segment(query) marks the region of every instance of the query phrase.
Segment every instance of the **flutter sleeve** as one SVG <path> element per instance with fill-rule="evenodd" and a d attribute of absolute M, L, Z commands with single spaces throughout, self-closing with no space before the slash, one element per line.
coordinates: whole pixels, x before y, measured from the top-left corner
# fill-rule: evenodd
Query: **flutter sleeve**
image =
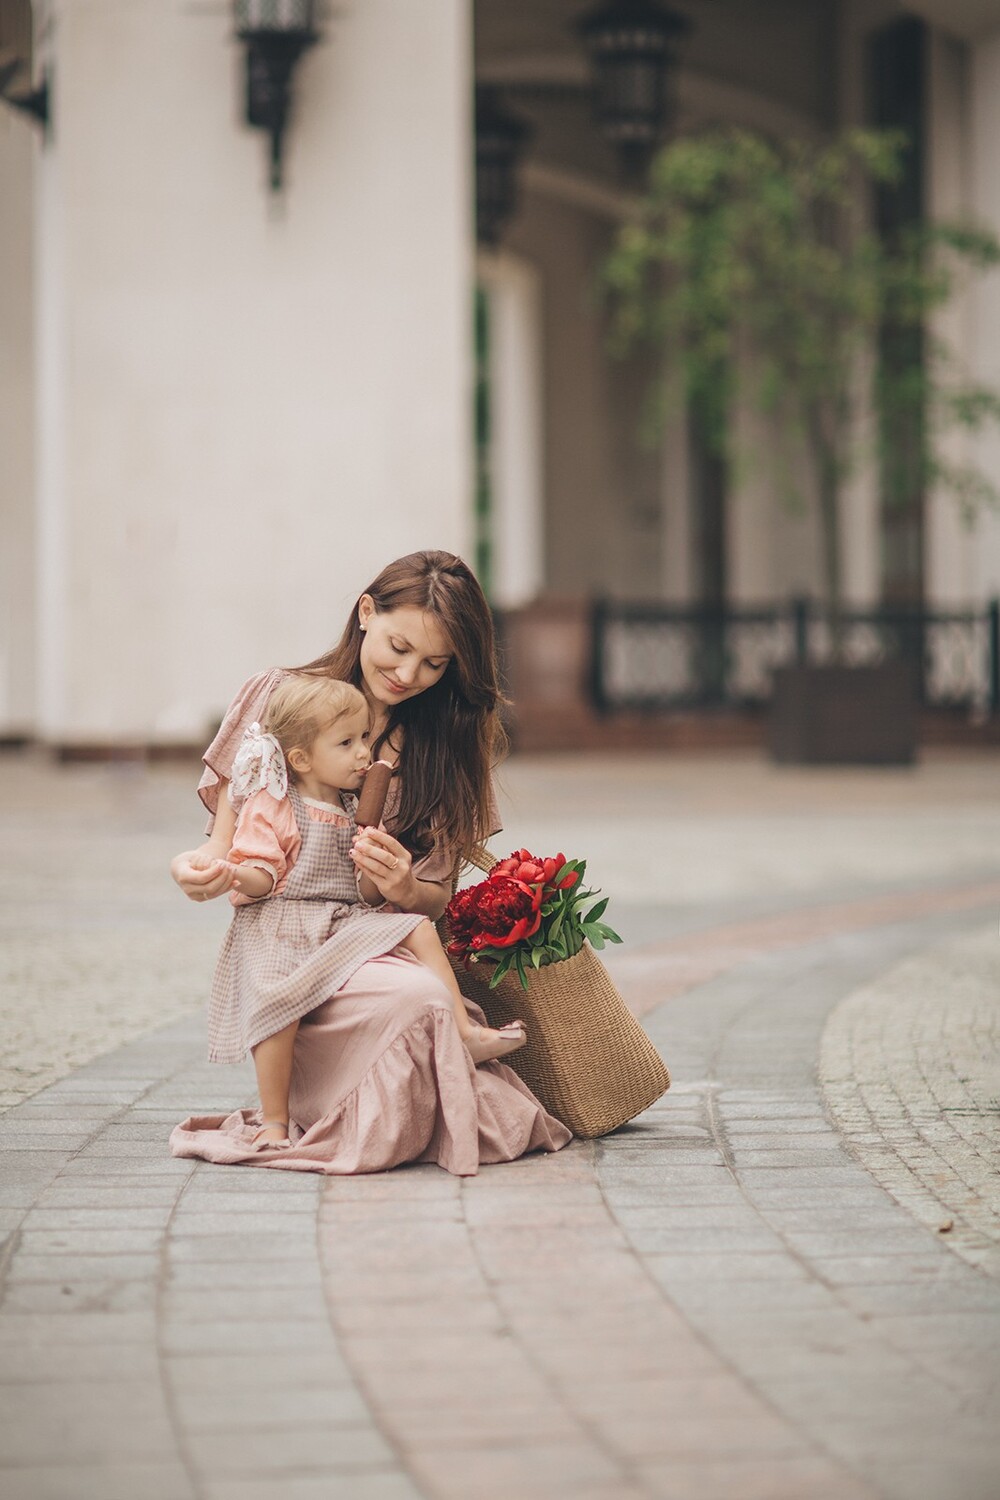
<path fill-rule="evenodd" d="M 198 794 L 210 815 L 206 833 L 211 834 L 218 803 L 220 780 L 230 780 L 233 760 L 243 738 L 244 732 L 254 720 L 262 720 L 271 694 L 286 675 L 282 669 L 275 668 L 251 677 L 241 688 L 231 704 L 214 739 L 202 756 L 205 768 L 198 786 Z"/>
<path fill-rule="evenodd" d="M 273 884 L 269 895 L 275 895 L 284 885 L 301 848 L 301 839 L 289 799 L 285 797 L 278 799 L 265 789 L 249 796 L 242 806 L 237 821 L 233 845 L 227 857 L 234 864 L 247 864 L 272 874 Z M 233 906 L 249 904 L 255 899 L 233 890 L 231 897 Z"/>

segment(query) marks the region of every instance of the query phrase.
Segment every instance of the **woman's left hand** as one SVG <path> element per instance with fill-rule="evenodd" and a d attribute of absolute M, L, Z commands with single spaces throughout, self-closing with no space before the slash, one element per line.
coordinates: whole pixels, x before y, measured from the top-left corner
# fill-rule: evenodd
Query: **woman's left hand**
<path fill-rule="evenodd" d="M 408 850 L 381 827 L 364 829 L 356 836 L 351 852 L 356 867 L 369 877 L 384 899 L 405 910 L 409 909 L 415 898 L 412 858 Z"/>

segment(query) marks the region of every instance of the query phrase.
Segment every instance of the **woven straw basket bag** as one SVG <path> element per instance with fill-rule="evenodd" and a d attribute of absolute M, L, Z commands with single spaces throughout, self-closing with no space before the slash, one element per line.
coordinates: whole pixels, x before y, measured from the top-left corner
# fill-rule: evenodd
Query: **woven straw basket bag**
<path fill-rule="evenodd" d="M 508 973 L 492 991 L 489 987 L 490 965 L 466 969 L 461 961 L 451 960 L 463 995 L 481 1006 L 491 1026 L 498 1027 L 519 1017 L 526 1023 L 528 1039 L 524 1047 L 504 1057 L 547 1109 L 578 1137 L 594 1138 L 608 1133 L 643 1111 L 670 1087 L 669 1072 L 653 1045 L 627 1007 L 596 954 L 587 943 L 575 956 L 530 972 L 528 991 L 523 990 L 515 973 Z M 497 862 L 487 852 L 479 851 L 471 863 L 486 873 Z M 450 941 L 446 920 L 441 920 L 442 941 Z"/>

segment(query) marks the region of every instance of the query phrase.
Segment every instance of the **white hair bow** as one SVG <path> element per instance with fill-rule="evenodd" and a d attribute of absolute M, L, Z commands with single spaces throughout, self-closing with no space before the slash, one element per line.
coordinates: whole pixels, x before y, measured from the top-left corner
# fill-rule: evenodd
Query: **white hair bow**
<path fill-rule="evenodd" d="M 233 762 L 228 794 L 230 803 L 235 806 L 259 790 L 265 789 L 279 800 L 287 794 L 288 774 L 282 750 L 275 736 L 263 732 L 259 723 L 254 721 L 246 730 Z"/>

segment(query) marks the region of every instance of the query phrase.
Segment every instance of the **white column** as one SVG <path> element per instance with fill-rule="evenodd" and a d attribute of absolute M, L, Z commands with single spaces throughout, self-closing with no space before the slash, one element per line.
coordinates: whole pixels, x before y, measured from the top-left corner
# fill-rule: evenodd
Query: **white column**
<path fill-rule="evenodd" d="M 283 201 L 274 202 L 266 189 L 266 140 L 242 124 L 244 73 L 228 5 L 163 5 L 162 0 L 59 0 L 54 7 L 54 139 L 42 197 L 41 332 L 44 697 L 46 731 L 52 738 L 85 741 L 195 739 L 245 675 L 273 663 L 305 660 L 333 643 L 351 601 L 387 560 L 420 547 L 468 548 L 471 476 L 471 44 L 469 0 L 345 0 L 329 10 L 322 43 L 307 54 L 296 74 Z"/>
<path fill-rule="evenodd" d="M 972 44 L 970 77 L 971 205 L 974 217 L 1000 234 L 1000 29 Z M 975 284 L 970 297 L 970 361 L 974 377 L 1000 390 L 1000 271 L 995 271 Z M 970 543 L 970 587 L 975 603 L 1000 594 L 1000 514 L 993 510 L 981 513 L 975 524 Z M 1000 488 L 1000 431 L 995 429 L 972 444 L 975 460 Z"/>
<path fill-rule="evenodd" d="M 540 595 L 545 577 L 544 546 L 541 283 L 538 271 L 525 259 L 503 251 L 479 257 L 479 276 L 489 300 L 489 374 L 491 405 L 490 457 L 492 489 L 493 592 L 496 604 L 510 609 L 523 605 Z"/>
<path fill-rule="evenodd" d="M 0 546 L 0 736 L 21 734 L 33 729 L 35 710 L 34 567 L 35 543 L 34 507 L 33 274 L 33 166 L 39 147 L 37 127 L 5 106 L 0 106 L 0 514 L 3 528 Z"/>
<path fill-rule="evenodd" d="M 937 31 L 932 38 L 930 56 L 927 187 L 929 216 L 935 220 L 968 218 L 970 206 L 969 48 Z M 961 607 L 971 602 L 974 592 L 974 542 L 953 494 L 933 489 L 927 496 L 925 521 L 926 597 L 930 607 Z M 967 371 L 971 333 L 971 297 L 962 291 L 935 317 L 931 334 L 951 351 L 959 369 Z M 950 463 L 964 464 L 972 457 L 966 434 L 955 432 L 941 436 L 941 452 Z"/>

